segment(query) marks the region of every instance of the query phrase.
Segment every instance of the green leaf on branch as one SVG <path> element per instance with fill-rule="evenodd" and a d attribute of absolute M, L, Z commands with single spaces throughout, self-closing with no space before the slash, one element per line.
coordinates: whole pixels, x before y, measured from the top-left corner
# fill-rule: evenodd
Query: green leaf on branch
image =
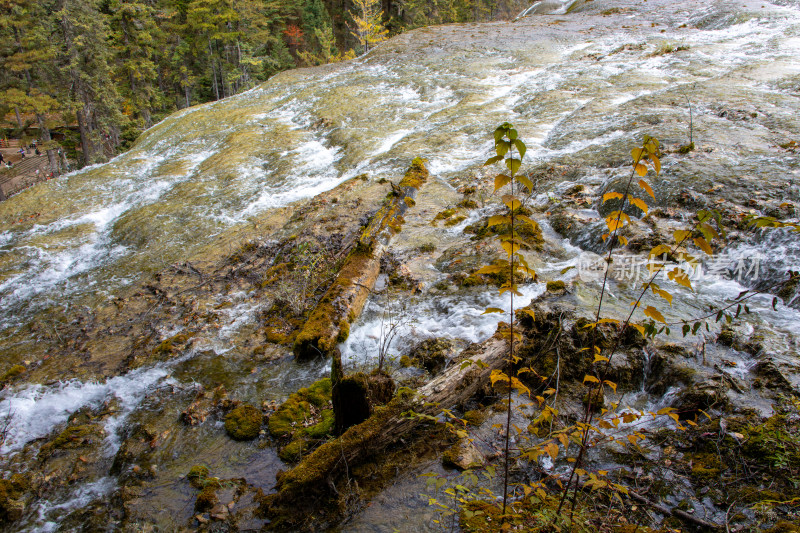
<path fill-rule="evenodd" d="M 527 177 L 523 175 L 518 175 L 516 178 L 518 182 L 525 186 L 528 190 L 532 192 L 534 187 L 532 181 Z"/>
<path fill-rule="evenodd" d="M 520 139 L 517 138 L 513 140 L 514 147 L 515 146 L 519 152 L 519 156 L 521 160 L 522 159 L 527 151 L 526 146 Z"/>

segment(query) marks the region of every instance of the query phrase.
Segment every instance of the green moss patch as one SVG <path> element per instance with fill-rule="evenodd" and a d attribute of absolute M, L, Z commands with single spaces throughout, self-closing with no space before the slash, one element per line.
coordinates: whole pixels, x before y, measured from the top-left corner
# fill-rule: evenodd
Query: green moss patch
<path fill-rule="evenodd" d="M 10 367 L 0 378 L 0 383 L 6 383 L 12 381 L 18 377 L 26 372 L 26 366 L 19 364 L 17 364 Z"/>
<path fill-rule="evenodd" d="M 289 397 L 270 417 L 268 424 L 269 431 L 272 436 L 290 441 L 279 449 L 279 455 L 285 462 L 294 462 L 300 459 L 303 453 L 317 440 L 322 439 L 333 433 L 334 419 L 334 413 L 330 407 L 331 397 L 331 378 L 325 378 L 316 382 L 307 388 L 303 388 Z"/>
<path fill-rule="evenodd" d="M 105 434 L 104 429 L 99 424 L 85 424 L 79 425 L 68 426 L 54 439 L 43 446 L 39 453 L 40 458 L 49 456 L 57 450 L 81 448 L 99 445 L 102 441 Z"/>
<path fill-rule="evenodd" d="M 203 488 L 207 479 L 209 475 L 209 470 L 206 466 L 202 465 L 196 465 L 192 467 L 187 475 L 187 478 L 192 486 L 199 489 Z"/>
<path fill-rule="evenodd" d="M 259 409 L 249 404 L 244 404 L 237 407 L 225 416 L 225 429 L 229 436 L 235 440 L 252 440 L 258 436 L 263 420 L 263 414 Z"/>

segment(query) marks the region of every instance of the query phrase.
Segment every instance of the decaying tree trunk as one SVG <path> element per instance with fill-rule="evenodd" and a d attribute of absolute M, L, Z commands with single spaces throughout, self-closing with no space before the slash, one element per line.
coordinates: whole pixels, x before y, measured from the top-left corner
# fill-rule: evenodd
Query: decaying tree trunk
<path fill-rule="evenodd" d="M 409 389 L 401 389 L 388 405 L 376 408 L 372 416 L 362 423 L 348 429 L 338 438 L 324 444 L 302 460 L 296 467 L 278 476 L 277 492 L 265 497 L 263 504 L 265 514 L 276 517 L 296 516 L 303 504 L 318 505 L 320 499 L 328 498 L 337 493 L 348 480 L 349 471 L 375 457 L 379 457 L 390 447 L 408 436 L 410 432 L 425 421 L 425 417 L 409 416 L 409 411 L 428 416 L 438 415 L 442 409 L 452 408 L 466 401 L 488 384 L 491 372 L 505 365 L 509 342 L 497 337 L 493 337 L 480 344 L 474 345 L 463 352 L 459 361 L 473 360 L 469 366 L 454 362 L 445 372 L 422 387 L 415 393 Z"/>
<path fill-rule="evenodd" d="M 365 229 L 331 287 L 312 312 L 294 343 L 294 354 L 299 360 L 317 357 L 330 357 L 337 343 L 345 341 L 349 333 L 349 326 L 360 314 L 380 272 L 380 262 L 392 235 L 400 231 L 403 221 L 403 215 L 415 202 L 416 194 L 429 175 L 421 159 L 416 158 L 398 186 L 393 186 L 393 192 Z"/>

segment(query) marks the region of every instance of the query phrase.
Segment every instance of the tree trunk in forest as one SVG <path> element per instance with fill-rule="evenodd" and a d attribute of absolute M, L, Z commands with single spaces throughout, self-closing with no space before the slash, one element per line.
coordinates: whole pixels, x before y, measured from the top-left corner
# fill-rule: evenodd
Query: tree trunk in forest
<path fill-rule="evenodd" d="M 91 159 L 92 155 L 92 144 L 89 138 L 89 132 L 85 114 L 85 106 L 76 111 L 76 115 L 78 124 L 81 141 L 81 147 L 83 155 L 83 164 L 87 165 Z"/>
<path fill-rule="evenodd" d="M 52 139 L 49 129 L 46 125 L 44 117 L 42 114 L 37 113 L 36 117 L 40 128 L 40 135 L 41 139 L 46 146 L 50 146 Z M 49 147 L 46 151 L 50 168 L 54 177 L 60 176 L 60 167 L 56 152 L 56 151 Z"/>
<path fill-rule="evenodd" d="M 218 100 L 220 99 L 219 87 L 218 86 L 216 70 L 215 62 L 212 60 L 211 64 L 212 72 L 212 78 L 213 88 L 215 95 L 215 99 Z"/>
<path fill-rule="evenodd" d="M 16 119 L 18 126 L 19 130 L 23 128 L 23 124 L 21 118 L 18 107 L 16 105 L 14 108 Z"/>

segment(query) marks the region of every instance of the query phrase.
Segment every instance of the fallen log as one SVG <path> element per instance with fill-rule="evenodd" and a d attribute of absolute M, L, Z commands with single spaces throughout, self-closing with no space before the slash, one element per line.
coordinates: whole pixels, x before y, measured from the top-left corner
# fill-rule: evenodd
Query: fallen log
<path fill-rule="evenodd" d="M 297 466 L 277 476 L 277 492 L 266 496 L 262 502 L 262 511 L 273 520 L 275 529 L 291 528 L 292 520 L 302 520 L 304 506 L 319 512 L 320 502 L 329 502 L 350 485 L 352 472 L 357 466 L 376 459 L 393 446 L 402 443 L 412 431 L 445 409 L 453 408 L 471 398 L 490 381 L 489 377 L 492 371 L 505 365 L 508 342 L 496 336 L 466 349 L 456 362 L 440 375 L 416 391 L 403 387 L 387 405 L 376 408 L 372 416 L 362 423 L 350 428 L 339 437 L 324 444 L 302 460 Z M 473 361 L 469 365 L 463 364 L 467 360 Z"/>
<path fill-rule="evenodd" d="M 312 312 L 296 339 L 293 348 L 295 356 L 299 359 L 330 356 L 337 344 L 346 340 L 349 334 L 349 326 L 360 314 L 380 272 L 380 262 L 392 236 L 401 230 L 404 213 L 414 205 L 417 192 L 430 175 L 420 158 L 415 158 L 399 185 L 393 186 L 393 190 L 379 211 L 373 216 L 348 257 L 334 282 Z"/>

